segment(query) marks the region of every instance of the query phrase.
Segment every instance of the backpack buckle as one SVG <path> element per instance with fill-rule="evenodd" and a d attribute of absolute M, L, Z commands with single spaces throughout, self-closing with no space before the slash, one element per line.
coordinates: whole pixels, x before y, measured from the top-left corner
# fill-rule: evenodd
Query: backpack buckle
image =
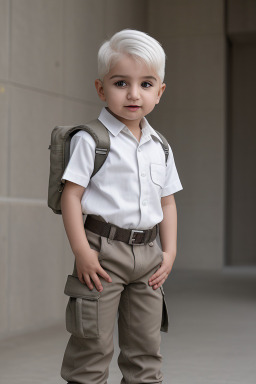
<path fill-rule="evenodd" d="M 62 193 L 64 188 L 65 184 L 61 182 L 60 184 L 59 182 L 58 192 L 61 193 Z"/>
<path fill-rule="evenodd" d="M 103 155 L 107 154 L 107 149 L 103 148 L 97 148 L 96 146 L 95 153 L 98 154 Z"/>

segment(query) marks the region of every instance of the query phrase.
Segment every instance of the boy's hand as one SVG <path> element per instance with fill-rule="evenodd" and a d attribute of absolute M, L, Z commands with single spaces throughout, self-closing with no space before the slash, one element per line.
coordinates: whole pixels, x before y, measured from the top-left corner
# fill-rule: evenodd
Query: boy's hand
<path fill-rule="evenodd" d="M 171 271 L 174 260 L 174 258 L 169 254 L 165 252 L 163 252 L 163 261 L 160 268 L 149 278 L 149 284 L 154 290 L 158 288 L 164 283 Z"/>
<path fill-rule="evenodd" d="M 90 290 L 94 289 L 91 280 L 92 278 L 96 288 L 100 293 L 103 289 L 102 285 L 98 276 L 98 274 L 104 278 L 108 282 L 112 282 L 111 278 L 107 273 L 101 266 L 98 260 L 98 254 L 100 253 L 92 249 L 90 249 L 86 254 L 86 256 L 82 255 L 76 255 L 76 267 L 79 281 L 82 283 L 87 285 Z"/>

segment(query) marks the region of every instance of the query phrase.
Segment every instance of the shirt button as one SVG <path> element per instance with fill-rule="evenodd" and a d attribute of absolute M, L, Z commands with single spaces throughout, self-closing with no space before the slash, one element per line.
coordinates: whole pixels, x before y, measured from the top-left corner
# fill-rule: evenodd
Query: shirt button
<path fill-rule="evenodd" d="M 138 151 L 139 152 L 141 152 L 141 148 L 139 146 Z"/>
<path fill-rule="evenodd" d="M 151 248 L 153 246 L 153 242 L 150 242 L 149 245 Z"/>
<path fill-rule="evenodd" d="M 147 175 L 145 174 L 147 173 L 143 172 L 141 174 L 142 177 L 145 177 Z"/>
<path fill-rule="evenodd" d="M 145 199 L 142 203 L 142 205 L 146 206 L 147 205 L 147 201 Z"/>

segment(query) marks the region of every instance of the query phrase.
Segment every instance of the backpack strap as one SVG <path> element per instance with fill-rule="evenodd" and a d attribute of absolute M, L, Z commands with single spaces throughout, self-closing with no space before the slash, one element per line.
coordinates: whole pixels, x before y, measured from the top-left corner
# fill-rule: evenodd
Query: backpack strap
<path fill-rule="evenodd" d="M 93 172 L 91 176 L 92 177 L 97 173 L 104 163 L 107 157 L 110 150 L 110 139 L 109 134 L 107 128 L 99 121 L 101 120 L 96 119 L 86 124 L 85 127 L 86 128 L 88 133 L 92 136 L 95 141 L 96 145 L 95 152 L 95 159 L 94 168 Z"/>
<path fill-rule="evenodd" d="M 72 134 L 68 133 L 66 138 L 65 153 L 65 168 L 67 165 L 69 160 L 70 146 L 71 139 L 74 134 L 80 130 L 85 131 L 91 135 L 94 140 L 96 145 L 95 152 L 95 157 L 94 168 L 93 172 L 91 176 L 92 177 L 97 173 L 104 163 L 107 157 L 110 150 L 110 139 L 108 131 L 106 127 L 97 119 L 93 120 L 85 125 L 74 126 L 69 132 L 72 130 Z"/>
<path fill-rule="evenodd" d="M 168 158 L 169 154 L 169 148 L 167 139 L 162 135 L 159 131 L 155 130 L 162 140 L 163 142 L 160 141 L 160 143 L 162 146 L 163 150 L 165 154 L 165 158 L 166 164 L 167 165 Z"/>

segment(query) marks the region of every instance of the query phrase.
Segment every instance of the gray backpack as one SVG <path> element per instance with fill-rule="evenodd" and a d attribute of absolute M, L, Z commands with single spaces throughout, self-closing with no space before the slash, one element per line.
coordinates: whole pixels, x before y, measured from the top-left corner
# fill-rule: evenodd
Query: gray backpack
<path fill-rule="evenodd" d="M 110 148 L 110 140 L 107 128 L 97 119 L 90 122 L 85 125 L 67 126 L 56 126 L 51 133 L 51 144 L 49 145 L 50 153 L 50 169 L 48 191 L 48 206 L 57 214 L 61 214 L 61 195 L 65 184 L 65 180 L 60 180 L 63 174 L 69 161 L 70 155 L 70 142 L 74 134 L 81 130 L 88 132 L 92 137 L 96 144 L 94 169 L 91 178 L 97 173 L 104 163 L 108 155 Z M 164 142 L 161 144 L 165 153 L 166 165 L 169 153 L 168 143 L 164 136 L 160 132 L 156 131 Z"/>

